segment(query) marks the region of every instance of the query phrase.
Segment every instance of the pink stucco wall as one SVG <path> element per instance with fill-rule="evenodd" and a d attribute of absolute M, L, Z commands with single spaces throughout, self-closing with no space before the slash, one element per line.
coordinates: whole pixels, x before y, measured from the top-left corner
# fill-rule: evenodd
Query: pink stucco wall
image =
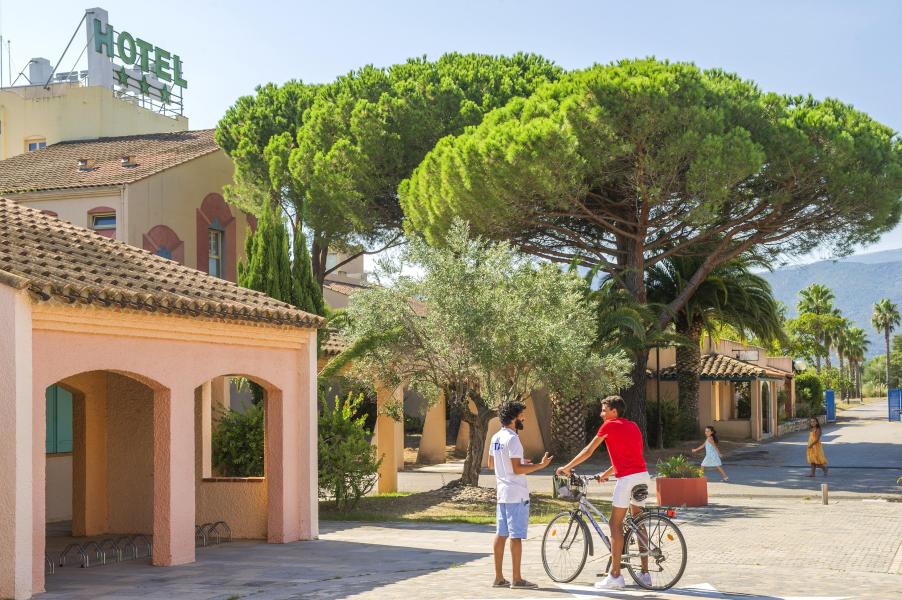
<path fill-rule="evenodd" d="M 206 381 L 223 374 L 248 375 L 263 383 L 267 390 L 266 536 L 273 543 L 316 538 L 318 531 L 316 495 L 316 348 L 314 331 L 237 324 L 73 306 L 51 308 L 35 317 L 31 336 L 30 377 L 12 378 L 31 385 L 31 414 L 15 423 L 27 423 L 33 478 L 23 473 L 20 484 L 29 489 L 33 521 L 22 521 L 32 536 L 22 544 L 31 561 L 15 560 L 17 570 L 31 570 L 33 591 L 43 590 L 44 566 L 44 418 L 44 390 L 50 385 L 83 372 L 100 371 L 115 372 L 113 387 L 131 399 L 108 411 L 110 428 L 121 427 L 131 440 L 109 438 L 108 455 L 110 473 L 130 470 L 127 484 L 146 491 L 151 480 L 155 564 L 178 564 L 194 561 L 194 525 L 198 522 L 197 495 L 206 498 L 206 488 L 196 492 L 195 451 L 195 390 Z M 132 530 L 146 526 L 147 503 L 139 502 L 135 516 L 122 516 L 118 526 Z M 252 506 L 260 506 L 260 489 L 243 495 Z M 114 451 L 133 447 L 139 451 L 128 457 L 113 458 Z M 119 518 L 111 502 L 109 507 L 111 530 Z M 4 364 L 1 375 L 16 371 Z M 119 488 L 125 498 L 132 492 Z M 11 454 L 0 451 L 0 460 Z M 118 497 L 111 488 L 109 499 Z M 0 567 L 0 582 L 6 574 Z"/>

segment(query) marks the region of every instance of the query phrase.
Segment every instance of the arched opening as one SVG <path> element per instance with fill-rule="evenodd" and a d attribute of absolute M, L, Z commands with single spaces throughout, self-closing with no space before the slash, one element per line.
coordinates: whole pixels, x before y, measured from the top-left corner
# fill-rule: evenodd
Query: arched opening
<path fill-rule="evenodd" d="M 281 390 L 257 377 L 244 374 L 216 376 L 195 389 L 195 441 L 196 519 L 199 526 L 224 521 L 235 539 L 267 539 L 271 537 L 269 524 L 271 501 L 267 474 L 283 468 L 275 463 L 269 446 L 280 442 Z"/>
<path fill-rule="evenodd" d="M 168 391 L 157 383 L 139 375 L 109 370 L 83 372 L 63 379 L 46 388 L 46 453 L 45 512 L 47 527 L 46 554 L 57 566 L 70 544 L 79 544 L 83 552 L 69 550 L 64 559 L 67 564 L 80 564 L 87 559 L 93 564 L 101 560 L 97 551 L 105 544 L 112 560 L 113 548 L 131 544 L 127 550 L 134 559 L 150 561 L 154 529 L 155 423 L 154 418 L 158 402 Z M 48 589 L 52 588 L 52 578 L 48 578 Z"/>
<path fill-rule="evenodd" d="M 771 395 L 770 390 L 770 382 L 766 381 L 761 383 L 761 423 L 762 431 L 765 435 L 771 433 L 770 422 L 770 399 Z"/>

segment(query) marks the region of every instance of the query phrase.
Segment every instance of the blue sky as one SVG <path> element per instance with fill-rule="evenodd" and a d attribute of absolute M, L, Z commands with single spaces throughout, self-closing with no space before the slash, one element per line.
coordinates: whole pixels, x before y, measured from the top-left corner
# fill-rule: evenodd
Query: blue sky
<path fill-rule="evenodd" d="M 902 128 L 902 51 L 899 40 L 902 25 L 902 1 L 720 1 L 548 2 L 503 0 L 463 1 L 431 0 L 383 2 L 168 1 L 143 2 L 108 0 L 99 5 L 109 11 L 111 23 L 183 57 L 189 87 L 186 93 L 186 113 L 193 128 L 213 127 L 226 108 L 239 96 L 251 93 L 257 84 L 295 79 L 322 83 L 365 64 L 388 65 L 419 55 L 434 57 L 448 51 L 502 54 L 524 51 L 539 53 L 568 69 L 630 57 L 653 56 L 731 70 L 757 82 L 764 90 L 842 99 L 898 131 Z M 0 33 L 12 42 L 13 70 L 18 72 L 30 57 L 43 56 L 55 64 L 87 5 L 61 0 L 0 0 Z M 867 251 L 902 247 L 901 226 Z M 80 31 L 60 70 L 69 70 L 85 43 L 85 34 Z M 4 71 L 7 59 L 4 42 Z"/>

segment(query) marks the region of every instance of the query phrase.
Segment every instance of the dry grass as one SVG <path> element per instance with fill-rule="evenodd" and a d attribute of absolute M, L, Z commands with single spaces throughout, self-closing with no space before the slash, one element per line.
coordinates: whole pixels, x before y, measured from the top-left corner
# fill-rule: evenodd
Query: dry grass
<path fill-rule="evenodd" d="M 354 510 L 342 513 L 337 511 L 331 502 L 320 502 L 320 517 L 325 520 L 444 522 L 455 522 L 477 524 L 494 524 L 496 515 L 495 490 L 490 488 L 462 487 L 451 485 L 430 492 L 382 494 L 363 498 Z M 548 494 L 535 494 L 531 494 L 530 523 L 546 523 L 560 511 L 573 509 L 574 503 L 553 498 Z M 609 502 L 592 500 L 603 511 L 610 511 Z"/>

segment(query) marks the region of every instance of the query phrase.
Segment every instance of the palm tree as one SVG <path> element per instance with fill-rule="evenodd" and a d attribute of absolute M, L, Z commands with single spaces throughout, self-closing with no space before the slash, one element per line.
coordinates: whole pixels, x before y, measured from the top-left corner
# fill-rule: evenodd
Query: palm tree
<path fill-rule="evenodd" d="M 797 305 L 798 313 L 803 314 L 811 314 L 817 317 L 813 323 L 817 340 L 826 347 L 827 365 L 829 369 L 829 357 L 830 349 L 826 339 L 825 326 L 820 317 L 834 314 L 833 302 L 835 297 L 832 291 L 825 285 L 814 283 L 799 292 L 800 299 Z M 821 372 L 821 353 L 815 355 L 817 373 Z"/>
<path fill-rule="evenodd" d="M 847 318 L 842 318 L 837 326 L 832 328 L 829 334 L 831 343 L 836 349 L 839 362 L 840 399 L 845 400 L 848 396 L 844 378 L 845 374 L 846 359 L 848 358 L 848 352 L 849 334 L 851 322 Z M 849 380 L 851 380 L 851 362 L 850 365 L 850 375 Z"/>
<path fill-rule="evenodd" d="M 875 303 L 872 318 L 872 326 L 879 332 L 884 334 L 886 353 L 886 381 L 887 391 L 890 387 L 890 336 L 895 327 L 899 326 L 901 321 L 898 306 L 887 298 L 885 298 Z"/>
<path fill-rule="evenodd" d="M 714 333 L 718 323 L 728 324 L 742 332 L 750 332 L 764 341 L 785 337 L 782 328 L 782 313 L 767 281 L 749 270 L 756 263 L 746 258 L 739 258 L 724 264 L 712 271 L 696 290 L 683 309 L 676 314 L 674 320 L 676 333 L 687 338 L 689 342 L 677 346 L 676 367 L 680 408 L 696 422 L 698 417 L 698 394 L 701 354 L 701 338 L 703 332 Z M 706 258 L 702 256 L 673 256 L 651 267 L 647 272 L 646 283 L 649 301 L 667 304 L 681 292 Z"/>
<path fill-rule="evenodd" d="M 869 343 L 865 330 L 859 327 L 851 327 L 846 331 L 845 340 L 845 349 L 847 357 L 849 361 L 849 368 L 854 389 L 858 398 L 861 398 L 861 376 L 862 364 L 864 361 Z"/>
<path fill-rule="evenodd" d="M 649 346 L 655 343 L 661 338 L 672 339 L 656 335 L 649 324 L 654 322 L 657 312 L 655 305 L 638 303 L 614 278 L 607 278 L 593 291 L 590 286 L 598 273 L 598 269 L 593 269 L 583 276 L 589 285 L 586 299 L 598 305 L 596 341 L 592 351 L 602 355 L 615 350 L 624 350 L 632 360 L 648 350 Z M 586 440 L 587 407 L 585 397 L 569 397 L 549 389 L 549 398 L 551 409 L 551 438 L 550 451 L 557 456 L 568 456 L 574 454 L 584 447 Z M 635 421 L 640 415 L 629 415 Z"/>

